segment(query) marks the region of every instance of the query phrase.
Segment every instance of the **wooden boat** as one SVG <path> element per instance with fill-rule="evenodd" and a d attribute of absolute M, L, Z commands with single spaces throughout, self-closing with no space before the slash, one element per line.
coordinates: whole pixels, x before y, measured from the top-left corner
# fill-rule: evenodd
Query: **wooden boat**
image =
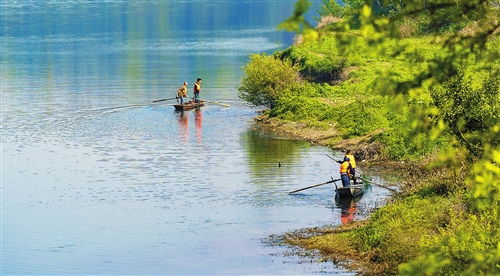
<path fill-rule="evenodd" d="M 336 187 L 336 198 L 352 198 L 360 196 L 364 193 L 365 188 L 365 184 L 363 180 L 361 178 L 357 177 L 355 181 L 351 179 L 351 183 L 350 187 Z"/>
<path fill-rule="evenodd" d="M 205 103 L 205 101 L 193 102 L 195 101 L 188 101 L 181 105 L 182 104 L 174 104 L 175 109 L 178 111 L 185 111 L 200 107 L 204 105 Z"/>

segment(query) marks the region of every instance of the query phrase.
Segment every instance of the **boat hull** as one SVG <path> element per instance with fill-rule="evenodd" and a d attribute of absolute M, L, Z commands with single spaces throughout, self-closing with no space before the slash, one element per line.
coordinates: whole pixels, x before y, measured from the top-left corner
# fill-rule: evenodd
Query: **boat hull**
<path fill-rule="evenodd" d="M 364 183 L 361 179 L 357 178 L 355 184 L 353 180 L 351 180 L 351 185 L 348 187 L 337 187 L 336 190 L 336 197 L 339 198 L 352 198 L 357 197 L 363 195 L 365 187 Z"/>
<path fill-rule="evenodd" d="M 205 102 L 203 101 L 198 102 L 194 102 L 190 101 L 190 102 L 185 103 L 181 105 L 182 104 L 175 104 L 174 106 L 176 111 L 185 111 L 194 109 L 199 107 L 204 106 Z"/>

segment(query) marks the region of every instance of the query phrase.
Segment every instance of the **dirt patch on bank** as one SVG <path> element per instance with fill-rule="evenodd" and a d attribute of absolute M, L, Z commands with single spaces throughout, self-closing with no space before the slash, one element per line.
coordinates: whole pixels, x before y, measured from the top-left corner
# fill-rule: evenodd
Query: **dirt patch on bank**
<path fill-rule="evenodd" d="M 300 140 L 321 145 L 330 146 L 334 145 L 339 138 L 339 133 L 332 124 L 330 128 L 326 129 L 308 126 L 306 123 L 285 121 L 270 117 L 266 115 L 260 115 L 254 119 L 254 128 L 255 128 L 266 133 L 270 133 L 274 136 L 282 137 L 291 140 Z"/>

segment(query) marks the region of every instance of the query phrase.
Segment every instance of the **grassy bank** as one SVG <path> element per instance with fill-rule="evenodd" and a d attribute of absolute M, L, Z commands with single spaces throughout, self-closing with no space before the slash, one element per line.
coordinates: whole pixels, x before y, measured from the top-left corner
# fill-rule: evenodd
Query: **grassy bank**
<path fill-rule="evenodd" d="M 438 16 L 421 12 L 421 5 L 433 5 L 410 1 L 401 6 L 389 6 L 390 13 L 382 7 L 355 7 L 359 1 L 348 1 L 341 13 L 350 13 L 342 20 L 334 20 L 323 29 L 304 32 L 304 42 L 270 55 L 254 55 L 246 67 L 246 76 L 241 82 L 240 97 L 251 103 L 270 107 L 255 120 L 260 127 L 284 135 L 341 149 L 352 148 L 358 159 L 385 161 L 391 166 L 391 161 L 405 161 L 405 166 L 394 167 L 407 177 L 401 193 L 394 197 L 388 205 L 377 210 L 368 220 L 337 229 L 310 230 L 307 235 L 289 234 L 286 240 L 291 244 L 320 251 L 324 257 L 366 274 L 439 275 L 500 274 L 500 151 L 499 147 L 500 119 L 499 65 L 495 62 L 500 46 L 495 16 L 489 12 L 496 8 L 487 3 L 478 1 L 444 4 L 438 8 Z M 296 13 L 286 23 L 293 28 L 304 21 L 299 15 L 303 6 L 298 5 Z M 332 13 L 340 10 L 333 1 L 325 1 L 332 5 Z M 473 24 L 461 15 L 476 16 Z M 483 12 L 484 18 L 477 16 L 479 11 Z"/>
<path fill-rule="evenodd" d="M 412 106 L 403 98 L 396 99 L 391 95 L 382 95 L 373 93 L 373 89 L 379 84 L 379 76 L 386 75 L 390 80 L 405 81 L 427 65 L 425 61 L 416 66 L 404 58 L 388 59 L 361 52 L 357 56 L 343 57 L 341 50 L 334 47 L 333 37 L 326 35 L 319 41 L 310 41 L 276 53 L 272 56 L 262 55 L 254 55 L 246 68 L 247 78 L 243 80 L 242 88 L 249 90 L 271 89 L 270 94 L 280 94 L 272 104 L 272 108 L 266 111 L 267 118 L 261 118 L 266 124 L 278 121 L 298 124 L 304 130 L 311 133 L 311 140 L 318 140 L 317 133 L 327 132 L 319 138 L 321 143 L 339 148 L 358 144 L 344 141 L 349 139 L 363 137 L 372 144 L 379 143 L 384 147 L 377 147 L 380 151 L 377 157 L 394 160 L 418 158 L 446 144 L 449 139 L 446 134 L 433 141 L 427 140 L 423 134 L 416 135 L 407 125 L 416 118 L 411 118 Z M 407 52 L 419 51 L 426 54 L 427 59 L 433 58 L 440 53 L 430 42 L 432 38 L 410 38 L 399 42 L 413 46 Z M 428 92 L 420 97 L 420 105 L 429 105 L 430 96 Z M 275 74 L 282 75 L 284 79 L 276 79 Z M 388 45 L 387 52 L 396 51 Z"/>

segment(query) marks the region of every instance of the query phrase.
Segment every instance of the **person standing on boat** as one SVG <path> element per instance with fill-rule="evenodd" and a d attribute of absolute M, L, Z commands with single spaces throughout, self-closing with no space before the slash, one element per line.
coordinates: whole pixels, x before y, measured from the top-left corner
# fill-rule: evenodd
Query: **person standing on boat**
<path fill-rule="evenodd" d="M 350 161 L 351 160 L 347 157 L 344 157 L 344 159 L 342 163 L 340 165 L 340 175 L 343 187 L 350 187 L 350 175 L 352 167 Z"/>
<path fill-rule="evenodd" d="M 201 84 L 202 80 L 201 78 L 197 78 L 197 80 L 194 84 L 194 88 L 193 86 L 194 92 L 194 96 L 195 102 L 199 102 L 199 97 L 201 89 Z"/>
<path fill-rule="evenodd" d="M 182 86 L 177 90 L 177 98 L 180 99 L 180 104 L 183 105 L 184 101 L 184 97 L 188 97 L 187 93 L 188 91 L 188 83 L 186 82 L 184 82 Z"/>
<path fill-rule="evenodd" d="M 355 177 L 356 171 L 355 173 L 356 166 L 356 162 L 351 150 L 349 149 L 347 149 L 346 152 L 345 157 L 349 158 L 351 166 L 351 178 L 354 179 L 355 179 Z"/>

